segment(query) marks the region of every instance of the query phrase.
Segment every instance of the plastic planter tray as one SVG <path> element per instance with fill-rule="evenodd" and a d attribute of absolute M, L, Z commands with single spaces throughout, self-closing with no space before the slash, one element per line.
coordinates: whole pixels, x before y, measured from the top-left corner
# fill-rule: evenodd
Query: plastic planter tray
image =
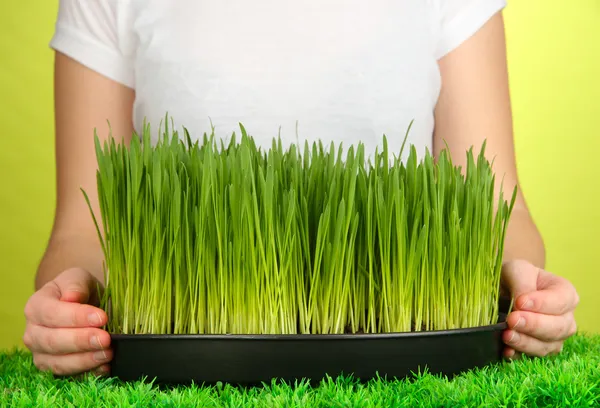
<path fill-rule="evenodd" d="M 374 334 L 296 335 L 130 335 L 112 334 L 114 355 L 111 365 L 111 375 L 125 381 L 139 380 L 144 377 L 158 384 L 185 384 L 193 381 L 197 384 L 213 384 L 220 382 L 241 385 L 257 385 L 275 378 L 287 381 L 306 379 L 313 383 L 327 376 L 350 375 L 364 381 L 378 376 L 389 379 L 406 377 L 426 368 L 429 373 L 453 376 L 467 370 L 484 366 L 502 360 L 502 331 L 507 328 L 505 308 L 500 308 L 499 324 L 472 328 L 422 332 Z"/>

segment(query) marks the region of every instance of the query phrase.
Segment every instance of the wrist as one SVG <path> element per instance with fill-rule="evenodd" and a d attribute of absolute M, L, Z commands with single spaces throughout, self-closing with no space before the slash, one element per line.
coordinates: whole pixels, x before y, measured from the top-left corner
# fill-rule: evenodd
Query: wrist
<path fill-rule="evenodd" d="M 91 274 L 103 288 L 104 284 L 104 275 L 102 266 L 104 258 L 99 240 L 76 234 L 71 235 L 56 235 L 51 238 L 47 248 L 38 267 L 35 279 L 35 289 L 38 290 L 48 282 L 53 280 L 67 269 L 74 268 L 80 268 L 85 270 Z"/>

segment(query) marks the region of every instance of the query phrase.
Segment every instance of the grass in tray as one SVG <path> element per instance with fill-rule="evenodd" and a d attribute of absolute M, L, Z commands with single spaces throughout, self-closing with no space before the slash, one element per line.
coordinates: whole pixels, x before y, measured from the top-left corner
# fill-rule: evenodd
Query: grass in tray
<path fill-rule="evenodd" d="M 31 355 L 22 351 L 11 353 L 0 353 L 0 407 L 182 407 L 309 407 L 313 408 L 348 407 L 364 408 L 381 407 L 600 407 L 600 335 L 578 335 L 567 340 L 564 350 L 560 355 L 541 359 L 527 358 L 511 363 L 495 364 L 457 376 L 451 381 L 444 377 L 421 373 L 402 381 L 377 379 L 364 383 L 358 383 L 349 377 L 329 378 L 312 388 L 305 382 L 290 384 L 275 381 L 262 387 L 240 388 L 229 385 L 207 387 L 200 385 L 159 388 L 148 381 L 123 383 L 114 378 L 100 379 L 89 376 L 80 379 L 66 378 L 53 378 L 51 374 L 38 371 L 32 363 Z"/>
<path fill-rule="evenodd" d="M 100 214 L 94 214 L 105 254 L 106 286 L 103 307 L 110 309 L 108 329 L 113 333 L 244 334 L 372 333 L 460 328 L 496 323 L 504 236 L 514 200 L 496 197 L 491 165 L 485 158 L 485 145 L 478 154 L 468 150 L 466 170 L 455 166 L 446 150 L 435 162 L 429 152 L 420 160 L 413 145 L 405 162 L 389 152 L 385 137 L 382 149 L 367 161 L 362 144 L 344 150 L 342 145 L 316 143 L 283 147 L 280 139 L 274 139 L 270 149 L 260 150 L 242 126 L 239 140 L 234 133 L 229 142 L 217 141 L 213 133 L 193 142 L 185 128 L 182 135 L 166 123 L 156 144 L 151 143 L 149 126 L 127 146 L 110 137 L 103 145 L 96 139 Z"/>

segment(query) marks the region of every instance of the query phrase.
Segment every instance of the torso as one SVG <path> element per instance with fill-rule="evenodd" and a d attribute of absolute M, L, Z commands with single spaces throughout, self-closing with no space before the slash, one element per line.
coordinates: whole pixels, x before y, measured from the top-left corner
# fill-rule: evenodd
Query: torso
<path fill-rule="evenodd" d="M 435 51 L 435 34 L 431 6 L 425 0 L 330 0 L 326 2 L 319 0 L 228 0 L 211 2 L 199 0 L 131 0 L 122 24 L 132 24 L 131 48 L 134 54 L 136 100 L 134 111 L 135 126 L 140 130 L 144 119 L 149 120 L 156 138 L 159 122 L 168 114 L 178 127 L 185 126 L 195 138 L 211 131 L 211 122 L 218 136 L 226 138 L 239 129 L 240 121 L 261 146 L 269 147 L 273 137 L 281 136 L 284 144 L 321 139 L 326 144 L 332 141 L 348 146 L 363 141 L 368 154 L 372 153 L 386 134 L 391 152 L 398 152 L 410 122 L 414 120 L 408 141 L 422 151 L 431 147 L 434 124 L 434 110 L 440 88 L 440 80 Z"/>

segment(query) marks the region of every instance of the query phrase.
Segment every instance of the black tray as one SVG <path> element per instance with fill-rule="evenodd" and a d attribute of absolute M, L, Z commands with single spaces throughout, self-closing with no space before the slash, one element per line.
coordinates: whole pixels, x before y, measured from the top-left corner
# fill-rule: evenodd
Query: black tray
<path fill-rule="evenodd" d="M 361 380 L 368 380 L 378 376 L 390 379 L 406 377 L 425 369 L 430 373 L 452 376 L 474 368 L 482 367 L 501 360 L 503 347 L 502 333 L 507 327 L 505 313 L 501 313 L 497 324 L 481 327 L 440 331 L 380 334 L 316 335 L 125 335 L 115 334 L 111 336 L 114 355 L 111 365 L 111 375 L 125 381 L 139 380 L 143 377 L 161 384 L 185 384 L 193 381 L 197 384 L 231 383 L 238 385 L 255 385 L 270 381 L 274 378 L 291 382 L 305 378 L 313 384 L 326 376 L 350 375 Z"/>

